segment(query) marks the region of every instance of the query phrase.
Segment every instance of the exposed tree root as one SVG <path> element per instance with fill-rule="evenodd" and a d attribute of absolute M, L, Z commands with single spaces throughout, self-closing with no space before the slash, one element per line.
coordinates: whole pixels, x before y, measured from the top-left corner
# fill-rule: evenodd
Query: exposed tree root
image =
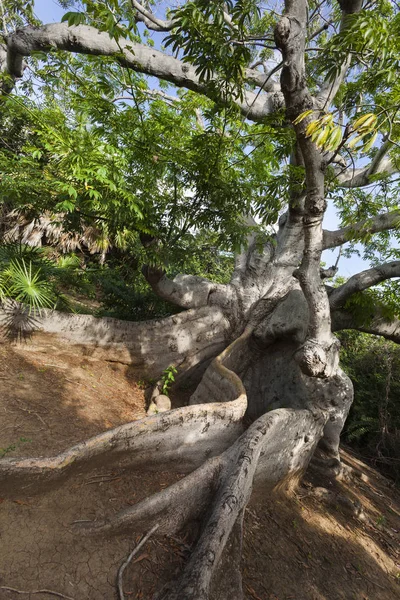
<path fill-rule="evenodd" d="M 126 424 L 101 434 L 79 444 L 56 456 L 47 458 L 9 459 L 0 459 L 0 483 L 3 495 L 14 493 L 17 488 L 29 486 L 29 493 L 43 490 L 43 485 L 61 481 L 66 477 L 79 470 L 118 463 L 133 468 L 145 465 L 148 470 L 164 467 L 183 473 L 191 471 L 200 465 L 208 458 L 219 454 L 233 443 L 243 431 L 242 420 L 248 403 L 244 394 L 231 402 L 185 407 Z"/>
<path fill-rule="evenodd" d="M 123 575 L 126 569 L 130 563 L 132 559 L 138 552 L 156 530 L 157 530 L 159 526 L 157 523 L 142 539 L 131 552 L 126 560 L 121 566 L 118 572 L 117 577 L 117 587 L 119 595 L 120 600 L 125 600 L 125 597 L 123 589 Z"/>
<path fill-rule="evenodd" d="M 204 600 L 208 599 L 212 578 L 217 569 L 224 549 L 235 526 L 241 531 L 241 523 L 244 509 L 249 501 L 254 482 L 258 484 L 258 491 L 268 492 L 278 483 L 296 476 L 306 468 L 324 424 L 323 420 L 306 410 L 301 411 L 278 409 L 259 418 L 222 457 L 226 466 L 221 472 L 219 485 L 204 529 L 180 580 L 174 591 L 167 596 L 168 600 L 189 599 Z M 238 590 L 235 598 L 239 599 L 242 593 Z M 217 595 L 223 600 L 225 596 Z M 282 447 L 282 439 L 286 440 Z"/>
<path fill-rule="evenodd" d="M 36 331 L 45 331 L 49 334 L 55 335 L 73 345 L 76 351 L 92 358 L 131 365 L 150 377 L 158 377 L 163 370 L 172 364 L 180 366 L 180 374 L 196 371 L 201 363 L 219 354 L 227 345 L 226 338 L 229 323 L 220 308 L 207 306 L 190 310 L 159 320 L 136 322 L 124 321 L 108 317 L 98 318 L 88 315 L 69 314 L 47 309 L 33 311 L 14 301 L 8 301 L 0 305 L 0 337 L 4 336 L 11 339 L 24 339 L 31 336 Z"/>
<path fill-rule="evenodd" d="M 2 494 L 12 494 L 17 486 L 30 486 L 29 492 L 42 491 L 45 483 L 50 484 L 61 481 L 78 470 L 86 469 L 101 465 L 103 467 L 114 463 L 135 468 L 145 465 L 147 470 L 156 469 L 163 466 L 181 473 L 191 472 L 205 462 L 208 458 L 219 455 L 235 441 L 243 431 L 242 419 L 247 408 L 247 396 L 241 380 L 233 371 L 223 365 L 224 361 L 231 361 L 232 355 L 243 347 L 242 337 L 230 345 L 231 350 L 213 361 L 212 373 L 217 372 L 221 387 L 216 388 L 214 395 L 220 401 L 201 405 L 184 407 L 126 424 L 89 439 L 53 457 L 47 458 L 19 459 L 0 459 L 0 484 L 2 488 Z"/>
<path fill-rule="evenodd" d="M 189 522 L 201 517 L 209 505 L 215 492 L 218 487 L 220 474 L 224 459 L 220 456 L 207 461 L 195 471 L 174 484 L 126 509 L 121 511 L 111 518 L 101 523 L 85 521 L 76 524 L 75 529 L 90 534 L 120 535 L 133 530 L 140 532 L 147 531 L 150 526 L 156 522 L 159 526 L 159 533 L 172 534 L 180 530 Z"/>
<path fill-rule="evenodd" d="M 4 586 L 0 586 L 0 589 L 18 594 L 25 595 L 42 594 L 46 594 L 57 597 L 67 600 L 75 600 L 71 597 L 63 594 L 52 590 L 46 589 L 33 590 L 31 591 L 19 590 L 15 588 Z"/>
<path fill-rule="evenodd" d="M 169 487 L 102 522 L 75 522 L 74 530 L 87 534 L 119 535 L 131 530 L 145 532 L 156 523 L 159 534 L 173 534 L 194 521 L 201 521 L 202 531 L 180 579 L 161 596 L 167 600 L 207 600 L 211 597 L 221 600 L 239 600 L 243 598 L 240 571 L 240 553 L 244 511 L 253 490 L 267 498 L 273 488 L 291 485 L 306 468 L 320 439 L 329 416 L 330 396 L 346 395 L 346 383 L 339 374 L 332 381 L 325 396 L 319 383 L 312 384 L 313 379 L 304 387 L 304 397 L 295 408 L 278 408 L 262 415 L 243 433 L 242 421 L 247 407 L 247 398 L 241 378 L 254 358 L 254 352 L 249 342 L 250 335 L 247 331 L 209 365 L 193 401 L 206 399 L 212 402 L 173 410 L 122 426 L 88 440 L 52 458 L 26 459 L 4 459 L 0 461 L 0 482 L 11 494 L 17 484 L 30 485 L 29 492 L 43 488 L 43 484 L 58 482 L 71 473 L 98 465 L 104 466 L 114 462 L 134 468 L 145 465 L 147 470 L 163 468 L 189 474 Z M 318 402 L 307 402 L 314 396 L 318 397 Z M 222 396 L 226 402 L 214 402 Z"/>

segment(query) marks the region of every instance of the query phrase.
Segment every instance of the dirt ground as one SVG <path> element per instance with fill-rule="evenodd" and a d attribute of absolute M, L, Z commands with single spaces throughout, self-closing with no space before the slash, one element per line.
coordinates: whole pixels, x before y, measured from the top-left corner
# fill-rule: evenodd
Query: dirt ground
<path fill-rule="evenodd" d="M 311 479 L 306 480 L 294 497 L 275 496 L 250 504 L 246 512 L 246 530 L 243 547 L 243 571 L 246 600 L 394 600 L 400 596 L 400 493 L 391 483 L 347 451 L 342 457 L 360 476 L 351 483 L 324 482 L 325 487 L 360 503 L 363 510 L 363 520 L 348 515 L 339 504 L 326 505 L 314 497 Z M 58 597 L 76 600 L 116 600 L 116 572 L 141 536 L 103 538 L 78 536 L 72 529 L 73 522 L 104 517 L 140 500 L 172 482 L 170 474 L 126 473 L 115 469 L 106 471 L 99 470 L 69 480 L 58 489 L 39 496 L 30 496 L 22 490 L 19 496 L 10 500 L 0 497 L 0 600 L 12 600 L 22 598 L 45 600 Z M 36 337 L 34 342 L 18 345 L 0 344 L 0 456 L 33 456 L 53 454 L 87 437 L 145 415 L 144 384 L 125 366 L 116 363 L 96 361 L 51 339 Z M 153 536 L 133 560 L 124 575 L 125 598 L 150 600 L 154 591 L 178 575 L 190 552 L 190 541 L 183 536 L 172 538 Z"/>

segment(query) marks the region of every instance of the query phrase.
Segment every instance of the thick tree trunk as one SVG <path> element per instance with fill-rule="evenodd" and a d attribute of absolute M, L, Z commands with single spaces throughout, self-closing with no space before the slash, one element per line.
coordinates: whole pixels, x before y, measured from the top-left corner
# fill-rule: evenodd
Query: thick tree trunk
<path fill-rule="evenodd" d="M 283 56 L 281 85 L 288 116 L 293 122 L 297 141 L 292 164 L 305 169 L 304 189 L 292 193 L 287 215 L 281 219 L 278 236 L 260 251 L 254 238 L 249 239 L 248 249 L 237 258 L 234 274 L 229 285 L 218 285 L 197 277 L 180 276 L 172 280 L 156 268 L 143 271 L 154 291 L 187 311 L 162 321 L 128 325 L 110 319 L 99 322 L 89 317 L 56 317 L 49 310 L 35 316 L 42 328 L 64 335 L 75 344 L 94 345 L 93 356 L 109 354 L 112 360 L 122 360 L 158 374 L 172 363 L 185 375 L 203 376 L 187 407 L 173 410 L 107 432 L 49 459 L 4 459 L 0 461 L 0 482 L 10 495 L 21 482 L 36 488 L 59 483 L 73 471 L 114 460 L 122 460 L 133 469 L 145 463 L 150 468 L 173 469 L 187 475 L 173 485 L 109 518 L 80 528 L 93 535 L 123 534 L 130 529 L 147 531 L 156 525 L 158 533 L 173 533 L 195 520 L 201 520 L 201 533 L 181 576 L 164 597 L 168 600 L 242 600 L 243 594 L 238 570 L 244 509 L 253 491 L 269 501 L 273 488 L 293 486 L 309 464 L 319 443 L 323 451 L 319 465 L 337 463 L 340 431 L 352 399 L 352 384 L 338 366 L 338 343 L 332 333 L 330 300 L 320 276 L 320 260 L 324 242 L 322 222 L 326 206 L 324 186 L 324 163 L 321 152 L 305 133 L 306 121 L 296 119 L 315 103 L 307 87 L 304 64 L 304 52 L 307 28 L 307 3 L 303 0 L 285 0 L 286 12 L 275 28 L 275 41 Z M 36 47 L 35 34 L 29 33 L 33 46 L 18 44 L 18 37 L 9 41 L 9 67 L 15 75 L 22 57 Z M 60 30 L 49 25 L 41 30 L 47 41 Z M 74 28 L 74 45 L 79 36 L 93 33 L 81 27 Z M 60 48 L 69 49 L 69 28 L 61 29 L 68 34 Z M 222 578 L 221 565 L 230 567 Z M 102 44 L 108 41 L 102 33 Z"/>
<path fill-rule="evenodd" d="M 315 118 L 310 109 L 328 111 L 349 67 L 350 56 L 345 57 L 333 82 L 328 78 L 314 98 L 308 90 L 305 62 L 309 20 L 307 0 L 285 0 L 285 9 L 275 28 L 275 44 L 283 56 L 280 85 L 251 68 L 246 70 L 245 79 L 261 87 L 258 93 L 247 89 L 235 101 L 245 118 L 263 121 L 267 115 L 284 106 L 296 138 L 290 166 L 304 171 L 304 184 L 290 191 L 287 214 L 281 218 L 278 235 L 259 252 L 254 236 L 249 239 L 248 249 L 238 257 L 231 283 L 221 286 L 198 277 L 178 276 L 172 281 L 160 270 L 145 268 L 145 275 L 155 292 L 186 311 L 163 320 L 136 324 L 107 319 L 59 314 L 49 310 L 33 314 L 12 304 L 0 311 L 0 323 L 7 335 L 28 335 L 37 328 L 61 336 L 92 357 L 127 363 L 153 378 L 173 364 L 181 377 L 199 382 L 188 406 L 130 423 L 81 443 L 52 458 L 0 459 L 1 494 L 13 495 L 22 484 L 30 493 L 61 484 L 72 472 L 117 461 L 131 468 L 168 469 L 184 474 L 181 480 L 147 499 L 111 517 L 79 529 L 78 534 L 123 535 L 127 530 L 146 531 L 157 525 L 157 533 L 173 533 L 197 519 L 203 524 L 195 547 L 181 577 L 163 597 L 172 600 L 241 600 L 243 596 L 239 568 L 244 507 L 254 491 L 270 502 L 272 489 L 294 485 L 316 453 L 319 467 L 339 470 L 339 437 L 352 400 L 352 384 L 338 365 L 338 342 L 331 331 L 352 325 L 343 303 L 349 294 L 397 274 L 399 266 L 396 262 L 360 275 L 328 295 L 319 272 L 322 248 L 344 243 L 350 231 L 365 231 L 365 223 L 323 234 L 322 222 L 326 208 L 325 175 L 327 157 L 307 134 L 307 124 Z M 10 74 L 2 88 L 7 94 L 24 69 L 24 57 L 35 51 L 59 50 L 112 57 L 128 68 L 157 77 L 205 95 L 216 92 L 199 79 L 194 66 L 135 42 L 114 38 L 87 25 L 69 26 L 64 23 L 25 28 L 8 36 L 7 45 L 0 44 L 0 71 Z M 367 185 L 371 174 L 394 169 L 386 149 L 378 152 L 370 166 L 339 178 L 344 186 Z M 378 315 L 367 329 L 395 340 L 400 330 Z M 338 0 L 342 13 L 341 30 L 348 26 L 347 16 L 361 10 L 362 0 Z M 398 217 L 394 212 L 367 222 L 370 233 L 396 225 Z M 171 22 L 149 19 L 161 31 L 170 31 Z M 149 11 L 142 8 L 140 20 L 148 24 Z"/>
<path fill-rule="evenodd" d="M 231 283 L 226 286 L 215 286 L 197 278 L 178 278 L 171 282 L 163 275 L 152 279 L 154 288 L 162 286 L 164 295 L 170 292 L 177 303 L 184 306 L 191 297 L 195 308 L 160 321 L 136 323 L 43 311 L 32 316 L 20 307 L 6 306 L 1 315 L 3 325 L 9 332 L 18 321 L 27 330 L 37 327 L 58 336 L 95 357 L 129 363 L 156 376 L 173 363 L 182 377 L 201 380 L 191 398 L 189 406 L 154 415 L 143 420 L 127 424 L 83 442 L 55 457 L 0 460 L 0 483 L 3 495 L 13 495 L 22 486 L 31 493 L 42 492 L 49 486 L 61 485 L 69 475 L 92 467 L 117 462 L 129 468 L 167 469 L 184 475 L 181 480 L 151 497 L 101 522 L 82 525 L 76 534 L 125 535 L 128 530 L 147 531 L 157 524 L 159 534 L 177 532 L 194 520 L 203 522 L 199 539 L 179 581 L 168 591 L 168 600 L 242 599 L 239 570 L 243 512 L 252 493 L 260 494 L 267 499 L 274 488 L 293 486 L 306 469 L 319 443 L 319 466 L 330 468 L 338 463 L 339 435 L 352 399 L 352 384 L 338 366 L 338 348 L 328 326 L 317 343 L 310 335 L 310 312 L 315 308 L 307 301 L 312 289 L 303 290 L 296 275 L 304 250 L 303 225 L 294 213 L 282 221 L 276 244 L 267 244 L 261 253 L 253 242 L 238 261 Z M 220 565 L 230 565 L 230 571 L 222 578 Z"/>
<path fill-rule="evenodd" d="M 253 492 L 267 499 L 275 487 L 289 487 L 295 484 L 308 465 L 324 433 L 324 458 L 337 459 L 340 429 L 352 398 L 351 382 L 337 366 L 325 377 L 314 377 L 303 370 L 296 356 L 307 335 L 308 305 L 296 278 L 287 276 L 287 264 L 282 265 L 283 249 L 279 247 L 274 253 L 267 247 L 268 261 L 249 257 L 248 264 L 259 264 L 263 276 L 253 267 L 226 296 L 240 298 L 219 308 L 213 305 L 185 312 L 161 321 L 136 324 L 43 311 L 35 317 L 37 326 L 55 335 L 60 335 L 94 355 L 148 367 L 156 374 L 173 362 L 187 376 L 205 372 L 189 405 L 122 426 L 83 442 L 55 457 L 0 460 L 0 483 L 3 495 L 13 496 L 21 486 L 30 493 L 44 492 L 49 486 L 61 486 L 69 475 L 96 466 L 117 463 L 128 468 L 168 469 L 185 475 L 181 480 L 151 497 L 101 522 L 80 526 L 76 535 L 124 535 L 131 530 L 146 532 L 157 523 L 159 534 L 177 532 L 195 520 L 202 521 L 200 537 L 181 577 L 168 592 L 167 600 L 197 600 L 243 598 L 239 568 L 243 512 Z M 9 306 L 2 318 L 10 324 L 11 312 Z"/>

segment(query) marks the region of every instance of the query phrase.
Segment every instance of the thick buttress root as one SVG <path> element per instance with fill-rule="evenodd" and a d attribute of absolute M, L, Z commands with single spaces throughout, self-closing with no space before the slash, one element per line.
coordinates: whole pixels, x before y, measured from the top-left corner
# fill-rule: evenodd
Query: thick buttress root
<path fill-rule="evenodd" d="M 201 534 L 180 579 L 164 597 L 169 600 L 206 600 L 214 596 L 221 600 L 240 600 L 242 596 L 239 566 L 243 515 L 253 489 L 258 493 L 267 494 L 277 485 L 295 478 L 306 468 L 323 430 L 326 420 L 321 411 L 279 408 L 261 416 L 243 433 L 242 421 L 247 405 L 247 399 L 241 379 L 235 371 L 238 363 L 240 375 L 247 343 L 247 335 L 234 342 L 224 353 L 214 360 L 204 381 L 209 394 L 222 393 L 227 402 L 198 404 L 164 413 L 122 426 L 84 442 L 55 457 L 47 459 L 3 459 L 0 463 L 0 482 L 3 489 L 11 494 L 18 484 L 31 485 L 30 492 L 46 483 L 58 482 L 77 470 L 116 461 L 134 467 L 145 466 L 149 469 L 174 467 L 179 473 L 190 472 L 183 479 L 145 500 L 103 522 L 78 527 L 87 534 L 121 534 L 129 530 L 144 531 L 157 523 L 159 533 L 174 533 L 193 520 L 203 519 Z M 226 576 L 223 586 L 217 572 L 228 552 L 230 558 L 225 562 L 233 571 Z"/>
<path fill-rule="evenodd" d="M 45 484 L 53 485 L 62 481 L 68 476 L 80 471 L 98 466 L 104 467 L 113 464 L 128 466 L 133 469 L 145 466 L 147 470 L 166 468 L 181 473 L 191 472 L 213 456 L 218 456 L 238 438 L 243 431 L 242 421 L 247 408 L 247 396 L 241 380 L 234 372 L 224 366 L 223 362 L 230 358 L 232 352 L 225 352 L 213 361 L 210 371 L 216 375 L 221 383 L 221 388 L 215 388 L 214 398 L 208 393 L 209 403 L 200 405 L 184 407 L 154 415 L 134 422 L 128 423 L 89 439 L 53 457 L 25 459 L 0 459 L 0 484 L 2 495 L 11 494 L 22 485 L 28 492 L 43 491 Z M 247 343 L 246 339 L 239 338 L 231 346 L 235 353 Z"/>
<path fill-rule="evenodd" d="M 25 490 L 31 493 L 44 490 L 45 485 L 51 486 L 59 483 L 69 476 L 79 471 L 118 463 L 134 469 L 145 465 L 147 470 L 160 469 L 164 466 L 182 473 L 189 472 L 201 465 L 207 458 L 218 455 L 233 443 L 243 431 L 242 420 L 247 404 L 246 397 L 243 393 L 233 401 L 224 403 L 215 403 L 199 406 L 184 407 L 125 424 L 89 439 L 53 457 L 45 458 L 0 459 L 0 487 L 3 495 L 11 495 L 23 485 Z"/>
<path fill-rule="evenodd" d="M 210 597 L 210 590 L 224 550 L 231 535 L 241 538 L 241 526 L 244 510 L 249 500 L 254 484 L 258 493 L 268 494 L 277 484 L 294 477 L 305 470 L 323 428 L 323 420 L 315 417 L 310 411 L 302 410 L 279 409 L 261 417 L 227 450 L 221 456 L 222 463 L 220 467 L 219 484 L 205 518 L 203 531 L 179 582 L 173 591 L 167 596 L 168 600 L 188 599 L 205 600 Z M 232 592 L 222 585 L 214 595 L 222 600 L 232 600 Z M 238 567 L 233 562 L 231 575 L 234 579 Z M 237 589 L 234 598 L 238 600 L 242 597 L 241 589 Z M 219 585 L 214 580 L 214 587 Z"/>

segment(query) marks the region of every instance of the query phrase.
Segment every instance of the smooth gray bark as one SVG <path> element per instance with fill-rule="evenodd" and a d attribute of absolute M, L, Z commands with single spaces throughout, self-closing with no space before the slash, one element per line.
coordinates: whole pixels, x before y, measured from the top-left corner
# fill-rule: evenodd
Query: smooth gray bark
<path fill-rule="evenodd" d="M 385 213 L 357 222 L 353 224 L 334 231 L 323 230 L 323 248 L 328 249 L 340 246 L 350 241 L 355 241 L 369 235 L 383 231 L 399 228 L 400 224 L 400 210 L 396 210 Z"/>
<path fill-rule="evenodd" d="M 81 25 L 69 27 L 67 23 L 56 23 L 44 25 L 40 27 L 27 27 L 16 32 L 8 37 L 7 44 L 8 53 L 7 62 L 8 73 L 15 78 L 22 78 L 24 67 L 24 57 L 35 51 L 63 50 L 76 53 L 114 57 L 117 62 L 126 67 L 145 74 L 160 78 L 173 84 L 208 96 L 211 90 L 206 84 L 200 81 L 194 67 L 175 58 L 148 46 L 129 40 L 120 39 L 118 42 L 110 37 L 107 32 L 101 32 L 91 26 Z M 258 96 L 255 92 L 247 91 L 243 101 L 236 101 L 242 112 L 248 118 L 258 121 L 282 107 L 282 97 L 279 91 L 271 91 Z M 265 84 L 265 78 L 257 71 L 248 69 L 246 73 L 251 82 Z"/>
<path fill-rule="evenodd" d="M 223 285 L 183 274 L 171 281 L 163 272 L 147 269 L 146 277 L 157 294 L 187 311 L 161 321 L 133 324 L 44 311 L 31 317 L 20 307 L 10 306 L 0 314 L 5 329 L 18 321 L 29 330 L 37 326 L 78 346 L 93 347 L 93 356 L 129 363 L 157 376 L 172 363 L 181 375 L 200 380 L 188 407 L 172 410 L 125 425 L 77 445 L 52 458 L 0 459 L 0 482 L 11 496 L 22 482 L 33 490 L 45 485 L 58 485 L 73 471 L 117 460 L 132 468 L 169 468 L 187 474 L 179 482 L 130 508 L 85 527 L 86 534 L 123 534 L 129 529 L 145 530 L 157 523 L 160 533 L 173 533 L 194 520 L 202 519 L 202 532 L 182 575 L 169 594 L 169 600 L 229 600 L 232 587 L 218 588 L 219 572 L 225 552 L 231 552 L 234 569 L 238 568 L 243 512 L 252 492 L 269 495 L 276 486 L 292 486 L 306 469 L 318 445 L 326 460 L 338 462 L 339 435 L 352 400 L 352 384 L 338 365 L 338 343 L 332 331 L 355 325 L 353 317 L 340 308 L 350 295 L 399 272 L 397 263 L 360 274 L 329 295 L 320 272 L 321 252 L 366 232 L 373 233 L 397 226 L 399 217 L 398 211 L 331 232 L 322 232 L 322 222 L 326 208 L 325 179 L 326 159 L 305 132 L 310 117 L 294 125 L 296 141 L 291 165 L 305 168 L 304 189 L 292 191 L 287 214 L 281 220 L 277 237 L 259 250 L 254 236 L 237 260 L 231 283 Z M 196 75 L 195 68 L 152 48 L 125 40 L 117 41 L 91 27 L 56 24 L 18 30 L 7 39 L 7 66 L 4 47 L 0 46 L 0 67 L 16 79 L 23 74 L 23 58 L 36 50 L 59 50 L 112 57 L 126 67 L 206 95 L 210 90 Z M 245 117 L 258 121 L 284 107 L 291 123 L 307 109 L 318 107 L 328 110 L 350 64 L 346 57 L 335 85 L 324 83 L 314 98 L 308 89 L 304 58 L 308 21 L 307 0 L 286 0 L 284 14 L 276 25 L 275 40 L 283 60 L 279 87 L 254 68 L 246 71 L 246 79 L 260 87 L 260 94 L 247 90 L 243 101 L 236 101 Z M 388 144 L 384 144 L 369 167 L 338 177 L 341 186 L 368 185 L 373 173 L 393 173 Z M 156 18 L 136 0 L 137 19 L 159 31 L 169 30 L 173 24 Z M 400 338 L 398 322 L 390 325 L 378 315 L 368 328 L 391 339 Z M 343 28 L 346 15 L 361 9 L 361 0 L 341 0 Z M 236 598 L 242 598 L 240 577 L 235 574 Z"/>

